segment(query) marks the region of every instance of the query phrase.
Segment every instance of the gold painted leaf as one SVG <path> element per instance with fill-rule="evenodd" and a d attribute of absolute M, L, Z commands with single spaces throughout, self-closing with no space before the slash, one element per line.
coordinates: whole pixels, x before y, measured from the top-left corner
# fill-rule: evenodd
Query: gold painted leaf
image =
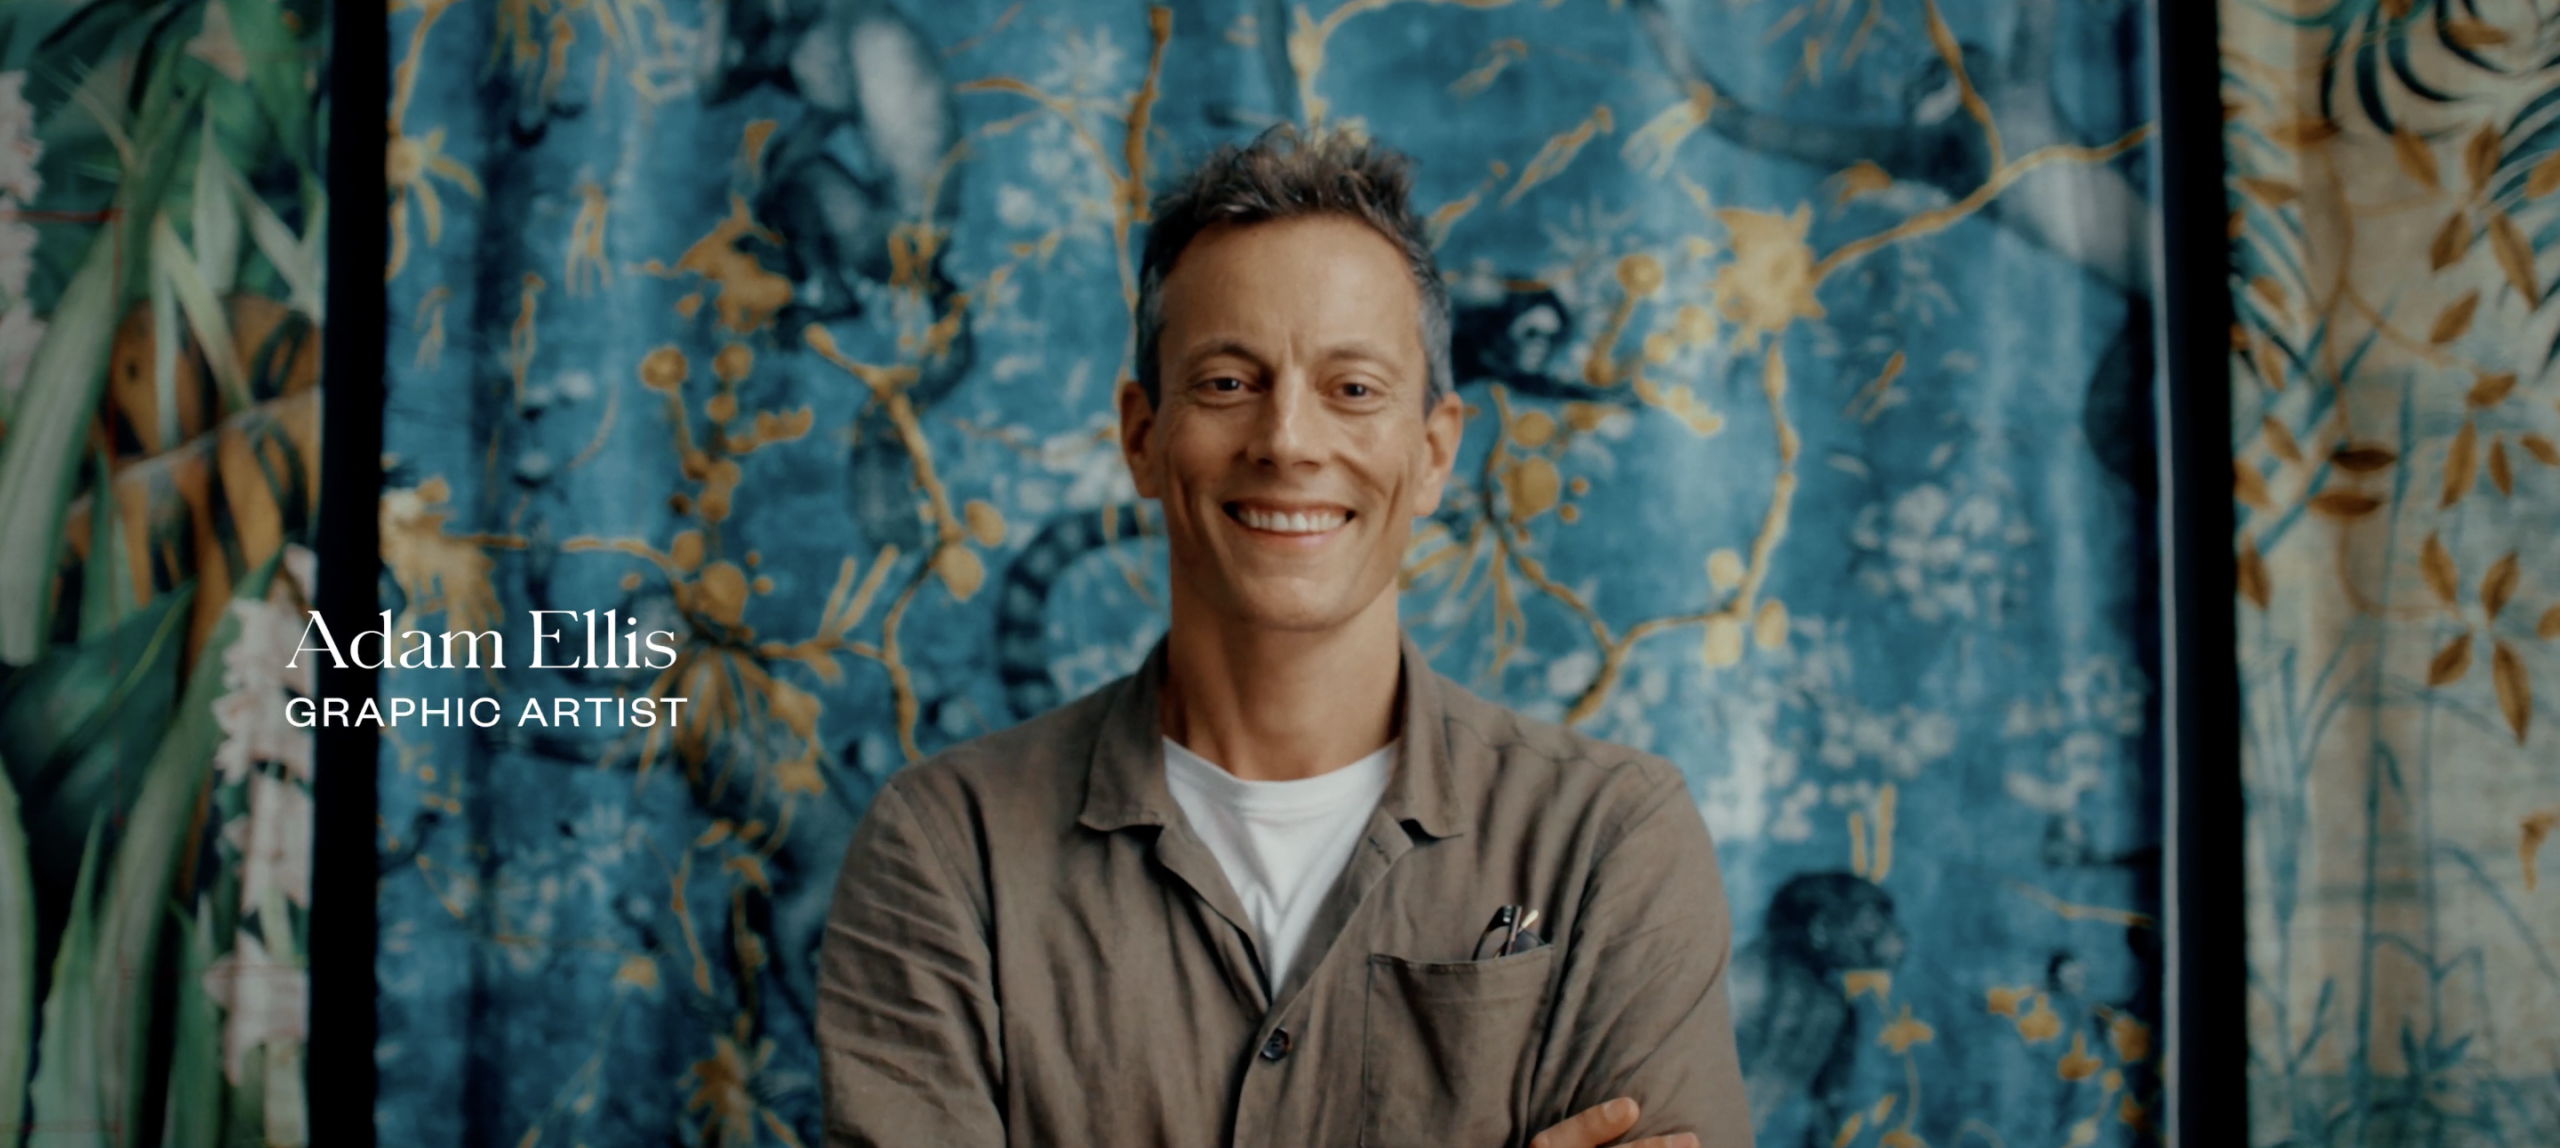
<path fill-rule="evenodd" d="M 1772 598 L 1762 603 L 1754 623 L 1754 641 L 1763 651 L 1775 651 L 1784 647 L 1788 632 L 1788 615 L 1784 606 L 1779 600 Z"/>
<path fill-rule="evenodd" d="M 2466 631 L 2440 650 L 2431 660 L 2428 681 L 2429 687 L 2439 687 L 2460 680 L 2467 675 L 2471 659 L 2471 634 Z"/>
<path fill-rule="evenodd" d="M 2447 454 L 2443 491 L 2440 506 L 2449 508 L 2460 502 L 2471 490 L 2476 479 L 2478 460 L 2477 430 L 2475 425 L 2467 420 L 2456 436 Z"/>
<path fill-rule="evenodd" d="M 2273 509 L 2273 499 L 2257 469 L 2245 459 L 2235 459 L 2233 464 L 2235 481 L 2234 492 L 2236 498 L 2245 504 L 2262 510 Z"/>
<path fill-rule="evenodd" d="M 2508 455 L 2502 439 L 2493 436 L 2487 459 L 2487 471 L 2493 483 L 2503 497 L 2512 497 L 2514 481 Z"/>
<path fill-rule="evenodd" d="M 2560 447 L 2544 436 L 2529 434 L 2519 437 L 2520 445 L 2538 461 L 2547 466 L 2560 467 Z"/>
<path fill-rule="evenodd" d="M 2313 512 L 2332 519 L 2350 520 L 2370 514 L 2382 505 L 2380 499 L 2356 490 L 2327 491 L 2311 500 L 2309 506 Z"/>
<path fill-rule="evenodd" d="M 1906 1127 L 1898 1127 L 1882 1134 L 1878 1141 L 1880 1148 L 1929 1148 L 1924 1141 Z"/>
<path fill-rule="evenodd" d="M 2444 604 L 2450 607 L 2458 604 L 2459 578 L 2457 567 L 2436 534 L 2430 533 L 2422 545 L 2420 560 L 2421 572 L 2429 587 Z"/>
<path fill-rule="evenodd" d="M 1842 1124 L 1832 1142 L 1832 1148 L 1845 1148 L 1858 1139 L 1865 1126 L 1865 1117 L 1863 1113 L 1852 1113 Z"/>
<path fill-rule="evenodd" d="M 1874 1104 L 1868 1113 L 1869 1119 L 1873 1122 L 1880 1124 L 1889 1117 L 1896 1105 L 1899 1096 L 1893 1093 L 1887 1093 Z"/>
<path fill-rule="evenodd" d="M 2395 157 L 2404 171 L 2430 188 L 2441 188 L 2437 163 L 2429 145 L 2404 122 L 2395 131 L 2392 139 Z"/>
<path fill-rule="evenodd" d="M 1503 482 L 1509 501 L 1510 516 L 1515 523 L 1526 523 L 1555 506 L 1561 493 L 1561 480 L 1553 463 L 1544 457 L 1531 457 L 1503 472 Z"/>
<path fill-rule="evenodd" d="M 2381 7 L 2387 18 L 2395 20 L 2407 18 L 2414 0 L 2382 0 Z"/>
<path fill-rule="evenodd" d="M 934 571 L 943 581 L 948 591 L 956 601 L 966 602 L 982 585 L 984 577 L 984 564 L 976 553 L 962 546 L 953 545 L 943 548 L 933 561 Z"/>
<path fill-rule="evenodd" d="M 2034 990 L 2026 987 L 2007 987 L 1995 986 L 1987 990 L 1987 1009 L 1991 1014 L 2015 1018 L 2020 1015 L 2019 1007 L 2021 1003 L 2034 996 Z"/>
<path fill-rule="evenodd" d="M 2339 135 L 2342 128 L 2333 120 L 2322 117 L 2307 117 L 2273 127 L 2268 134 L 2272 141 L 2287 148 L 2300 149 L 2315 147 Z"/>
<path fill-rule="evenodd" d="M 2539 307 L 2540 289 L 2535 275 L 2533 254 L 2517 225 L 2503 211 L 2492 216 L 2489 231 L 2492 249 L 2511 286 L 2525 298 L 2529 307 Z"/>
<path fill-rule="evenodd" d="M 2560 190 L 2560 151 L 2554 151 L 2538 162 L 2530 170 L 2526 186 L 2527 196 L 2534 198 L 2541 198 Z"/>
<path fill-rule="evenodd" d="M 2239 593 L 2262 610 L 2268 607 L 2271 597 L 2271 584 L 2261 556 L 2253 539 L 2243 536 L 2237 560 L 2236 582 Z"/>
<path fill-rule="evenodd" d="M 2522 661 L 2506 643 L 2499 641 L 2493 643 L 2492 676 L 2501 709 L 2520 746 L 2526 741 L 2531 719 L 2531 690 L 2528 670 Z"/>
<path fill-rule="evenodd" d="M 2471 186 L 2475 191 L 2484 187 L 2494 173 L 2501 149 L 2500 135 L 2493 123 L 2484 123 L 2465 145 L 2464 154 L 2466 170 Z"/>
<path fill-rule="evenodd" d="M 2447 307 L 2438 317 L 2430 331 L 2430 342 L 2440 345 L 2450 342 L 2458 338 L 2468 330 L 2479 302 L 2479 292 L 2475 288 Z"/>
<path fill-rule="evenodd" d="M 2545 641 L 2560 640 L 2560 605 L 2554 605 L 2546 610 L 2538 622 L 2536 629 L 2537 636 Z"/>
<path fill-rule="evenodd" d="M 2239 240 L 2246 232 L 2246 212 L 2236 210 L 2229 213 L 2226 222 L 2226 238 L 2232 240 Z"/>
<path fill-rule="evenodd" d="M 2075 1082 L 2084 1081 L 2096 1075 L 2104 1063 L 2087 1052 L 2085 1033 L 2074 1032 L 2071 1047 L 2059 1060 L 2056 1068 L 2057 1076 L 2066 1081 Z"/>
<path fill-rule="evenodd" d="M 2257 364 L 2261 377 L 2275 390 L 2280 391 L 2284 389 L 2287 377 L 2285 356 L 2274 340 L 2270 339 L 2259 343 L 2256 349 Z"/>
<path fill-rule="evenodd" d="M 1719 591 L 1731 590 L 1742 582 L 1746 574 L 1746 567 L 1738 553 L 1730 548 L 1720 548 L 1710 554 L 1705 567 L 1711 583 Z"/>
<path fill-rule="evenodd" d="M 1727 615 L 1720 614 L 1707 620 L 1702 644 L 1702 659 L 1710 669 L 1728 667 L 1740 662 L 1743 650 L 1742 628 L 1737 620 Z"/>
<path fill-rule="evenodd" d="M 1525 448 L 1535 449 L 1544 445 L 1553 439 L 1557 427 L 1554 418 L 1544 411 L 1530 410 L 1513 419 L 1509 428 L 1509 436 L 1513 442 Z"/>
<path fill-rule="evenodd" d="M 992 547 L 1002 542 L 1006 533 L 1006 523 L 1002 514 L 996 507 L 982 500 L 970 500 L 964 506 L 963 515 L 969 535 L 981 546 Z"/>
<path fill-rule="evenodd" d="M 2249 196 L 2270 207 L 2279 207 L 2299 197 L 2300 189 L 2286 182 L 2258 177 L 2239 177 L 2238 182 L 2242 191 Z"/>
<path fill-rule="evenodd" d="M 2050 1009 L 2048 998 L 2044 994 L 2038 993 L 2029 1012 L 2017 1019 L 2016 1027 L 2022 1038 L 2030 1043 L 2040 1043 L 2057 1037 L 2062 1029 L 2060 1017 Z"/>
<path fill-rule="evenodd" d="M 1861 160 L 1841 173 L 1839 190 L 1836 197 L 1836 203 L 1845 203 L 1860 196 L 1889 189 L 1893 182 L 1892 177 L 1873 161 Z"/>
<path fill-rule="evenodd" d="M 1877 1043 L 1898 1055 L 1907 1055 L 1912 1045 L 1934 1041 L 1935 1032 L 1931 1026 L 1913 1017 L 1911 1006 L 1906 1002 L 1897 1018 L 1880 1033 Z"/>
<path fill-rule="evenodd" d="M 680 349 L 670 345 L 657 348 L 645 356 L 639 368 L 640 378 L 646 388 L 664 393 L 673 394 L 681 387 L 688 371 L 687 359 Z"/>
<path fill-rule="evenodd" d="M 2386 468 L 2397 460 L 2397 454 L 2383 445 L 2368 443 L 2350 443 L 2339 446 L 2333 453 L 2332 461 L 2340 468 L 2356 474 L 2369 474 Z"/>
<path fill-rule="evenodd" d="M 2443 39 L 2451 46 L 2468 50 L 2504 44 L 2510 41 L 2510 35 L 2504 30 L 2470 17 L 2457 17 L 2446 22 Z"/>
<path fill-rule="evenodd" d="M 2529 814 L 2523 818 L 2520 826 L 2519 855 L 2524 870 L 2524 886 L 2527 892 L 2535 891 L 2537 882 L 2535 866 L 2538 853 L 2546 838 L 2560 828 L 2560 806 Z"/>
<path fill-rule="evenodd" d="M 1564 408 L 1565 422 L 1577 430 L 1587 432 L 1597 429 L 1609 416 L 1611 408 L 1602 404 L 1576 401 L 1567 403 Z"/>
<path fill-rule="evenodd" d="M 2465 397 L 2470 406 L 2477 408 L 2492 406 L 2501 401 L 2511 393 L 2518 381 L 2517 375 L 2511 371 L 2481 376 Z"/>
<path fill-rule="evenodd" d="M 618 985 L 627 986 L 644 991 L 654 992 L 660 985 L 658 969 L 654 959 L 644 954 L 633 954 L 625 957 L 614 979 Z"/>
<path fill-rule="evenodd" d="M 1846 999 L 1854 1001 L 1863 995 L 1873 996 L 1879 1003 L 1888 1000 L 1891 994 L 1891 972 L 1887 970 L 1871 970 L 1850 971 L 1843 973 L 1843 988 Z"/>
<path fill-rule="evenodd" d="M 2491 622 L 2496 620 L 2507 603 L 2511 600 L 2520 576 L 2517 553 L 2511 552 L 2494 564 L 2483 577 L 2480 589 L 2480 597 L 2484 611 Z"/>
<path fill-rule="evenodd" d="M 2109 1038 L 2120 1059 L 2129 1064 L 2144 1061 L 2148 1057 L 2151 1047 L 2151 1032 L 2149 1026 L 2133 1017 L 2119 1014 L 2109 1024 Z"/>
<path fill-rule="evenodd" d="M 2430 270 L 2439 272 L 2459 261 L 2467 251 L 2471 237 L 2467 216 L 2463 208 L 2456 208 L 2436 234 L 2429 248 Z"/>
<path fill-rule="evenodd" d="M 2270 449 L 2277 457 L 2290 464 L 2298 464 L 2303 461 L 2296 440 L 2283 424 L 2271 416 L 2262 418 L 2262 431 Z"/>
<path fill-rule="evenodd" d="M 2251 293 L 2259 298 L 2271 311 L 2284 312 L 2287 307 L 2287 297 L 2281 285 L 2271 276 L 2262 275 L 2253 279 L 2249 285 Z"/>

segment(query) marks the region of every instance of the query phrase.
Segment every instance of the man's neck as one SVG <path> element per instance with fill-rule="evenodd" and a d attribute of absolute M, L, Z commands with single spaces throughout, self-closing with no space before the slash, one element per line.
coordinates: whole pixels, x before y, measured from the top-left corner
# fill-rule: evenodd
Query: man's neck
<path fill-rule="evenodd" d="M 1395 735 L 1401 664 L 1401 634 L 1392 591 L 1344 625 L 1323 632 L 1273 631 L 1240 625 L 1229 619 L 1202 617 L 1177 598 L 1167 639 L 1167 676 L 1160 707 L 1163 733 L 1199 756 L 1248 781 L 1300 780 L 1346 766 L 1381 748 Z"/>

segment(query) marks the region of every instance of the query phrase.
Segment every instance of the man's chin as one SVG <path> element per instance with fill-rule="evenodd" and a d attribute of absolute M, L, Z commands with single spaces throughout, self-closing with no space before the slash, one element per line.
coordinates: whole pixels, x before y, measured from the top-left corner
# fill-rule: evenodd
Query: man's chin
<path fill-rule="evenodd" d="M 1364 611 L 1355 594 L 1339 590 L 1325 592 L 1295 587 L 1243 587 L 1231 596 L 1224 612 L 1231 624 L 1254 630 L 1279 633 L 1312 634 L 1336 630 L 1355 621 Z"/>

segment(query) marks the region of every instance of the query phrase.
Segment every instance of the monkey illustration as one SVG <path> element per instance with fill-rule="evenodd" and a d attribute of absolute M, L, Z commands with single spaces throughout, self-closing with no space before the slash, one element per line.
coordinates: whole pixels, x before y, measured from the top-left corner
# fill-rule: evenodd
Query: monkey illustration
<path fill-rule="evenodd" d="M 951 314 L 958 294 L 942 267 L 949 242 L 924 243 L 899 229 L 925 226 L 947 234 L 956 216 L 960 172 L 945 165 L 959 138 L 959 115 L 936 51 L 919 25 L 887 0 L 706 0 L 694 75 L 707 104 L 718 105 L 768 83 L 805 101 L 805 112 L 770 141 L 752 208 L 756 218 L 782 240 L 765 253 L 792 285 L 791 303 L 777 316 L 777 335 L 788 344 L 808 325 L 862 317 L 864 286 L 889 287 L 898 271 L 893 246 L 928 252 L 915 273 L 934 317 Z M 915 550 L 923 543 L 910 457 L 885 413 L 871 409 L 856 420 L 849 475 L 854 515 L 870 542 Z M 963 308 L 949 343 L 926 359 L 905 397 L 921 411 L 955 388 L 972 363 L 974 343 L 969 314 Z"/>
<path fill-rule="evenodd" d="M 1907 945 L 1890 894 L 1866 878 L 1843 872 L 1813 872 L 1792 877 L 1771 898 L 1762 935 L 1736 955 L 1729 984 L 1748 1105 L 1756 1134 L 1766 1128 L 1772 1115 L 1803 1093 L 1816 1105 L 1816 1119 L 1808 1125 L 1807 1145 L 1819 1148 L 1855 1105 L 1847 1090 L 1861 1036 L 1859 1015 L 1846 994 L 1841 974 L 1867 970 L 1888 971 L 1900 965 Z"/>
<path fill-rule="evenodd" d="M 1046 628 L 1046 603 L 1059 578 L 1081 558 L 1115 544 L 1161 534 L 1159 516 L 1143 505 L 1106 506 L 1065 512 L 1048 520 L 1004 572 L 997 609 L 996 650 L 999 675 L 1010 711 L 1017 718 L 1029 718 L 1068 700 L 1062 697 L 1050 668 Z"/>
<path fill-rule="evenodd" d="M 2102 353 L 2084 394 L 2083 433 L 2101 465 L 2141 493 L 2152 488 L 2152 290 L 2147 196 L 2122 164 L 2051 163 L 2028 174 L 1983 207 L 1981 217 L 2061 256 L 2125 296 L 2129 308 L 2123 328 Z M 1963 111 L 1960 86 L 1942 58 L 1933 57 L 1904 88 L 1904 121 L 1889 123 L 1814 123 L 1770 114 L 1736 101 L 1701 69 L 1665 0 L 1631 0 L 1640 26 L 1667 71 L 1684 86 L 1703 84 L 1719 94 L 1706 128 L 1746 151 L 1803 162 L 1827 173 L 1870 161 L 1897 181 L 1926 185 L 1958 198 L 1971 194 L 1991 174 L 1989 146 L 1981 126 Z M 2026 0 L 2006 53 L 1996 57 L 1974 45 L 1959 46 L 1967 77 L 1998 127 L 2007 159 L 2050 146 L 2087 143 L 2063 113 L 2053 83 L 2056 0 Z"/>
<path fill-rule="evenodd" d="M 783 258 L 800 313 L 782 323 L 786 334 L 807 322 L 860 315 L 854 282 L 888 283 L 891 275 L 890 237 L 900 223 L 950 224 L 956 208 L 958 179 L 941 167 L 958 138 L 958 113 L 935 50 L 918 24 L 886 0 L 707 0 L 694 73 L 706 104 L 719 105 L 768 83 L 805 101 L 805 112 L 769 143 L 754 211 L 758 220 L 784 236 Z"/>
<path fill-rule="evenodd" d="M 1572 314 L 1555 290 L 1527 279 L 1482 274 L 1451 277 L 1452 368 L 1456 384 L 1461 388 L 1498 382 L 1516 393 L 1603 402 L 1627 400 L 1623 389 L 1604 392 L 1562 372 L 1562 353 L 1575 334 Z"/>

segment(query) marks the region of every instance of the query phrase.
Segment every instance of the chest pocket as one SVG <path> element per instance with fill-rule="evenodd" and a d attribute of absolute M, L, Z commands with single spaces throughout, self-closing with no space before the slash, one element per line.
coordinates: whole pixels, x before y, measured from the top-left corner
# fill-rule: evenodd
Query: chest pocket
<path fill-rule="evenodd" d="M 1534 1132 L 1516 1127 L 1524 1114 L 1526 1073 L 1547 992 L 1556 947 L 1546 946 L 1518 955 L 1482 961 L 1418 962 L 1383 954 L 1370 956 L 1364 1042 L 1363 1145 L 1369 1148 L 1446 1148 L 1450 1145 L 1507 1145 Z"/>

